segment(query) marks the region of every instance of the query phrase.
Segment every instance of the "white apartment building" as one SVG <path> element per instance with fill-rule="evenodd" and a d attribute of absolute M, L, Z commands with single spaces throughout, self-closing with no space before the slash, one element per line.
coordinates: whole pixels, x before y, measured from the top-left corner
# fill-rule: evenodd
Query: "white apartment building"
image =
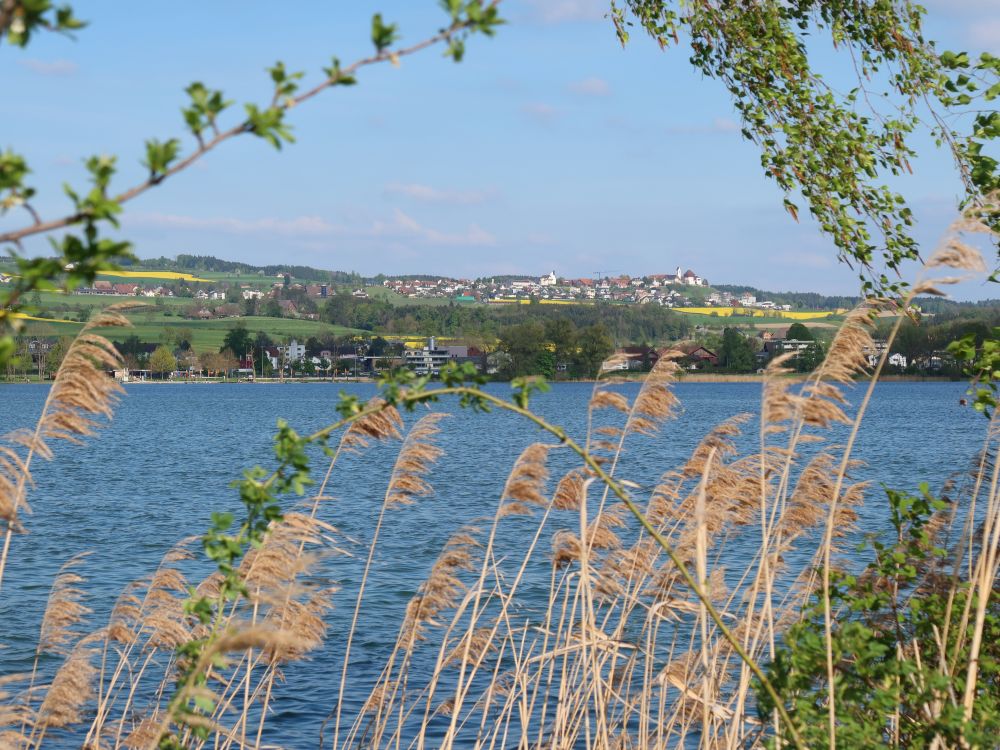
<path fill-rule="evenodd" d="M 404 363 L 418 375 L 435 375 L 440 373 L 440 369 L 452 359 L 452 352 L 446 347 L 438 347 L 435 337 L 430 337 L 426 346 L 421 349 L 404 350 Z"/>

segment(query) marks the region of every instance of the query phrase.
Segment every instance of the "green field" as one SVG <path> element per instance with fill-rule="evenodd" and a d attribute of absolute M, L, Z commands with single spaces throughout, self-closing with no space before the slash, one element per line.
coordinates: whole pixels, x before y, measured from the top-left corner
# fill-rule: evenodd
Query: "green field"
<path fill-rule="evenodd" d="M 163 297 L 155 298 L 109 295 L 83 294 L 65 294 L 58 292 L 40 292 L 41 309 L 45 310 L 56 311 L 63 309 L 88 308 L 102 308 L 123 302 L 136 302 L 148 305 L 153 308 L 160 307 L 179 308 L 193 304 L 197 301 L 191 298 L 175 297 Z M 43 317 L 50 317 L 46 313 Z"/>
<path fill-rule="evenodd" d="M 365 287 L 365 290 L 372 299 L 383 300 L 397 306 L 407 305 L 422 306 L 434 306 L 447 305 L 453 301 L 451 298 L 410 298 L 402 295 L 386 287 L 377 286 L 375 287 Z"/>
<path fill-rule="evenodd" d="M 197 276 L 214 281 L 224 282 L 232 284 L 247 284 L 259 288 L 269 288 L 276 282 L 280 280 L 275 277 L 256 274 L 242 274 L 206 271 L 191 272 Z M 301 283 L 310 283 L 302 281 Z"/>
<path fill-rule="evenodd" d="M 155 309 L 149 312 L 142 312 L 128 316 L 133 324 L 133 328 L 108 328 L 102 330 L 102 334 L 110 338 L 120 340 L 129 335 L 135 335 L 145 342 L 156 343 L 165 340 L 164 334 L 172 330 L 184 328 L 190 329 L 194 335 L 193 348 L 198 352 L 217 351 L 221 346 L 227 332 L 238 324 L 244 325 L 251 334 L 262 331 L 277 340 L 293 337 L 302 341 L 308 337 L 329 334 L 340 336 L 355 334 L 369 334 L 369 332 L 308 320 L 249 317 L 212 320 L 186 320 Z M 33 336 L 54 336 L 75 335 L 80 329 L 82 324 L 39 321 L 26 321 L 25 334 Z"/>

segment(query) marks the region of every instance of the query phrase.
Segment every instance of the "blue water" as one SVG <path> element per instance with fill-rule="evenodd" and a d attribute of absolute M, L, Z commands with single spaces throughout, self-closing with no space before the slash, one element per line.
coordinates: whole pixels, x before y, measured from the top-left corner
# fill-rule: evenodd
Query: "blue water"
<path fill-rule="evenodd" d="M 204 530 L 211 511 L 237 508 L 237 498 L 228 485 L 246 466 L 271 464 L 270 440 L 279 416 L 304 433 L 336 420 L 334 406 L 340 389 L 367 398 L 375 389 L 367 384 L 253 385 L 145 385 L 130 386 L 111 424 L 85 446 L 56 445 L 56 460 L 34 464 L 33 513 L 23 518 L 28 533 L 15 538 L 0 597 L 0 675 L 29 669 L 39 621 L 54 573 L 70 555 L 92 550 L 84 568 L 96 628 L 103 622 L 124 584 L 152 571 L 173 542 Z M 437 494 L 391 514 L 376 557 L 376 581 L 367 600 L 363 630 L 355 652 L 358 686 L 372 678 L 396 635 L 402 611 L 447 539 L 461 524 L 492 514 L 506 475 L 519 451 L 541 436 L 536 428 L 509 414 L 472 414 L 444 405 L 454 416 L 444 422 L 440 443 L 446 452 L 431 477 Z M 985 419 L 959 404 L 963 383 L 889 383 L 878 385 L 854 454 L 867 463 L 855 476 L 912 491 L 925 479 L 937 489 L 949 474 L 967 468 L 985 436 Z M 266 739 L 290 747 L 315 747 L 319 724 L 334 704 L 343 634 L 350 617 L 358 566 L 342 559 L 333 574 L 341 584 L 326 646 L 308 662 L 287 667 L 288 689 L 280 689 Z M 687 384 L 675 386 L 684 410 L 657 437 L 632 440 L 620 474 L 642 485 L 652 485 L 663 472 L 682 463 L 708 429 L 736 413 L 757 411 L 761 386 L 751 383 Z M 360 456 L 345 458 L 334 475 L 321 516 L 363 546 L 370 537 L 397 446 L 377 446 Z M 579 437 L 584 432 L 590 385 L 561 383 L 535 400 L 537 411 Z M 0 432 L 34 424 L 46 394 L 47 386 L 0 386 Z M 875 484 L 859 519 L 859 534 L 885 528 L 885 497 Z M 751 451 L 757 440 L 752 422 L 744 443 Z M 498 383 L 489 389 L 505 395 L 510 388 Z M 553 457 L 556 466 L 569 460 L 564 452 Z M 355 690 L 349 708 L 365 696 Z"/>

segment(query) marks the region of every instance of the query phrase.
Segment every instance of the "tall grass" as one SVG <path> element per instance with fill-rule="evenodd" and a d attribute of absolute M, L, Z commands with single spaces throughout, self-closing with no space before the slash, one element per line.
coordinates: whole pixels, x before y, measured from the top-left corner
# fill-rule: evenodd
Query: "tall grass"
<path fill-rule="evenodd" d="M 552 439 L 531 445 L 513 461 L 491 516 L 454 531 L 409 602 L 374 680 L 364 678 L 371 665 L 355 663 L 354 639 L 365 628 L 367 596 L 384 582 L 378 563 L 386 536 L 407 533 L 394 522 L 399 507 L 449 489 L 431 486 L 431 475 L 448 422 L 432 411 L 402 434 L 403 421 L 390 403 L 372 403 L 327 447 L 325 470 L 315 492 L 272 523 L 263 543 L 238 562 L 243 596 L 225 599 L 209 625 L 193 615 L 189 591 L 210 595 L 221 590 L 220 572 L 190 582 L 184 574 L 194 539 L 181 540 L 150 574 L 129 584 L 98 627 L 85 602 L 84 558 L 72 557 L 54 581 L 36 652 L 60 654 L 64 663 L 44 680 L 40 671 L 0 678 L 0 746 L 39 748 L 57 733 L 87 747 L 155 748 L 167 738 L 183 747 L 259 747 L 276 739 L 267 730 L 279 679 L 295 685 L 296 663 L 337 642 L 343 657 L 328 676 L 332 704 L 318 744 L 338 748 L 712 748 L 836 746 L 852 709 L 842 689 L 862 655 L 844 653 L 844 636 L 859 615 L 844 605 L 842 571 L 852 564 L 845 548 L 860 505 L 878 495 L 855 478 L 854 445 L 882 363 L 868 370 L 873 314 L 889 303 L 874 300 L 848 315 L 821 367 L 804 384 L 785 378 L 787 357 L 775 359 L 764 373 L 759 420 L 740 414 L 710 430 L 683 464 L 665 468 L 654 486 L 643 486 L 627 477 L 629 447 L 667 429 L 681 407 L 671 387 L 677 367 L 671 356 L 662 357 L 636 394 L 611 378 L 593 386 L 584 435 L 572 436 L 529 411 L 526 401 L 487 402 L 529 418 Z M 874 736 L 900 747 L 924 725 L 932 747 L 970 747 L 980 699 L 995 689 L 996 668 L 982 661 L 991 639 L 1000 553 L 1000 467 L 995 458 L 1000 429 L 994 421 L 970 480 L 949 485 L 950 505 L 932 515 L 926 539 L 948 539 L 946 564 L 919 564 L 912 588 L 894 593 L 894 604 L 933 592 L 948 601 L 930 643 L 898 639 L 898 657 L 933 660 L 897 677 L 897 688 L 909 679 L 918 698 L 875 722 Z M 83 331 L 66 359 L 34 431 L 14 434 L 0 456 L 0 509 L 6 530 L 0 576 L 26 504 L 33 455 L 51 456 L 50 438 L 78 439 L 93 430 L 95 415 L 110 415 L 116 389 L 100 370 L 118 356 L 92 328 L 120 324 L 113 310 Z M 345 538 L 333 520 L 351 507 L 326 495 L 341 456 L 390 441 L 402 441 L 373 529 L 364 543 Z M 813 618 L 818 671 L 793 685 L 779 665 Z M 928 267 L 978 268 L 978 255 L 954 237 L 928 262 Z M 347 592 L 329 582 L 348 554 L 362 560 L 360 578 Z M 335 602 L 352 613 L 346 631 L 329 632 L 329 611 Z M 935 728 L 950 715 L 959 715 L 957 736 Z M 190 700 L 200 709 L 179 722 L 175 710 Z M 869 383 L 855 403 L 844 393 L 859 380 Z M 754 450 L 740 453 L 740 437 L 750 434 Z M 543 595 L 529 584 L 547 580 Z M 941 279 L 914 287 L 924 293 Z M 822 714 L 824 727 L 806 721 Z"/>

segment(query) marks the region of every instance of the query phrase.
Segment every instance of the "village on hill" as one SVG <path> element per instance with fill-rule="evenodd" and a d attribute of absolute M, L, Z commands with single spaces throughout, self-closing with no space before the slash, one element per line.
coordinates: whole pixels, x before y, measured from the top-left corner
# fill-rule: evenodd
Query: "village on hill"
<path fill-rule="evenodd" d="M 618 275 L 593 278 L 559 278 L 554 271 L 539 277 L 497 277 L 469 280 L 442 278 L 433 279 L 397 277 L 383 280 L 382 285 L 409 299 L 453 298 L 457 300 L 501 303 L 535 299 L 543 302 L 562 303 L 601 301 L 629 304 L 657 304 L 667 307 L 683 307 L 698 304 L 723 307 L 753 307 L 761 309 L 791 309 L 791 304 L 780 305 L 768 300 L 759 300 L 750 292 L 736 295 L 716 290 L 692 300 L 690 287 L 707 288 L 710 282 L 690 269 L 682 272 L 679 265 L 674 273 L 639 276 Z"/>
<path fill-rule="evenodd" d="M 542 276 L 499 276 L 470 279 L 421 275 L 380 276 L 365 280 L 350 292 L 356 296 L 366 297 L 373 286 L 380 286 L 406 299 L 493 303 L 498 304 L 535 300 L 545 303 L 573 303 L 606 302 L 624 304 L 654 304 L 672 308 L 699 306 L 752 308 L 762 310 L 791 311 L 792 305 L 761 298 L 751 291 L 736 293 L 711 288 L 707 279 L 690 269 L 683 271 L 678 265 L 673 273 L 657 273 L 640 276 L 597 274 L 593 277 L 568 278 L 559 276 L 554 271 Z M 157 297 L 189 296 L 196 301 L 235 302 L 279 297 L 282 289 L 302 290 L 308 298 L 323 299 L 338 291 L 336 285 L 295 279 L 289 273 L 279 273 L 267 284 L 265 279 L 237 282 L 220 279 L 201 279 L 193 286 L 183 285 L 185 275 L 151 271 L 151 278 L 145 278 L 139 270 L 127 275 L 141 277 L 138 281 L 97 279 L 92 286 L 75 290 L 75 294 Z M 285 312 L 300 312 L 292 305 L 281 303 Z M 168 277 L 172 275 L 179 278 L 153 283 L 155 277 Z M 0 272 L 0 284 L 10 279 L 12 275 Z M 207 308 L 200 317 L 213 317 Z"/>

